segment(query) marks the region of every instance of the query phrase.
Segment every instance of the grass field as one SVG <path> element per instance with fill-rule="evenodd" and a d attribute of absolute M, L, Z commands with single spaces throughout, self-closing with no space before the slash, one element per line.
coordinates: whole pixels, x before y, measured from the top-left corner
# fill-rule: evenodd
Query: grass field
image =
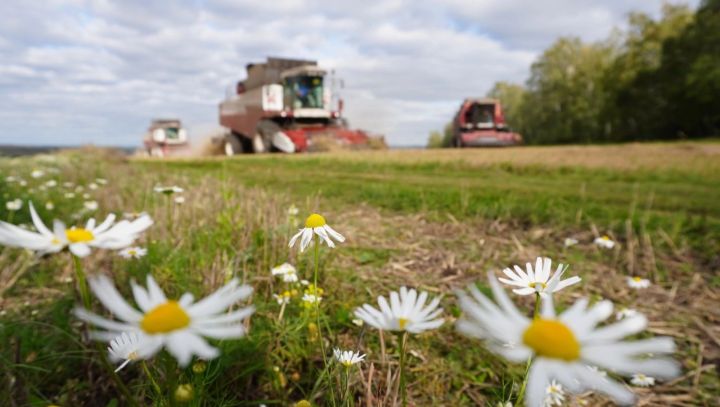
<path fill-rule="evenodd" d="M 683 406 L 720 404 L 717 364 L 720 359 L 720 255 L 720 144 L 711 141 L 590 147 L 528 147 L 505 149 L 362 152 L 289 156 L 271 155 L 165 161 L 131 160 L 98 150 L 71 151 L 43 157 L 0 160 L 2 201 L 32 199 L 47 224 L 55 217 L 71 224 L 110 213 L 147 211 L 156 221 L 139 243 L 149 251 L 142 259 L 126 260 L 109 251 L 98 250 L 82 261 L 88 274 L 107 273 L 128 299 L 130 279 L 143 281 L 150 272 L 171 297 L 189 291 L 201 299 L 235 275 L 256 289 L 251 301 L 256 307 L 246 338 L 213 343 L 223 352 L 220 358 L 180 370 L 165 352 L 148 362 L 149 370 L 163 386 L 158 395 L 138 363 L 127 366 L 118 376 L 142 404 L 179 404 L 172 395 L 179 384 L 192 384 L 195 393 L 186 405 L 229 406 L 290 405 L 304 399 L 316 405 L 340 405 L 341 375 L 323 379 L 319 335 L 326 346 L 360 350 L 368 356 L 349 378 L 353 405 L 392 405 L 398 402 L 398 336 L 386 332 L 382 342 L 374 329 L 354 325 L 352 309 L 404 284 L 441 295 L 446 323 L 439 329 L 410 337 L 408 392 L 411 406 L 494 405 L 516 400 L 526 367 L 509 363 L 485 349 L 479 341 L 457 334 L 453 325 L 460 312 L 452 290 L 477 282 L 486 288 L 486 272 L 547 257 L 570 266 L 567 274 L 581 276 L 584 281 L 555 295 L 561 309 L 580 297 L 612 300 L 617 308 L 631 307 L 649 316 L 649 334 L 673 336 L 684 375 L 650 388 L 634 388 L 641 405 Z M 25 251 L 9 248 L 0 250 L 0 405 L 124 405 L 128 404 L 101 363 L 98 349 L 85 338 L 88 328 L 70 314 L 78 299 L 70 253 L 65 252 L 39 259 Z M 269 270 L 287 260 L 295 264 L 301 278 L 311 279 L 313 257 L 287 248 L 288 238 L 311 212 L 321 213 L 348 240 L 333 250 L 322 248 L 320 286 L 325 290 L 321 310 L 320 336 L 310 323 L 315 317 L 294 297 L 283 312 L 273 297 L 286 288 Z M 152 191 L 157 184 L 183 186 L 183 205 Z M 566 405 L 608 405 L 602 396 L 588 392 L 566 399 Z M 0 207 L 0 217 L 16 224 L 30 223 L 27 202 L 19 212 Z M 629 289 L 627 276 L 647 277 L 653 284 L 643 291 Z M 605 234 L 618 243 L 611 251 L 597 247 L 592 240 Z M 514 297 L 531 314 L 532 297 Z M 98 202 L 97 214 L 82 208 L 89 199 Z M 43 169 L 44 175 L 36 180 L 29 175 L 33 169 Z M 576 246 L 564 247 L 568 236 L 580 241 Z M 297 216 L 287 215 L 292 204 L 300 210 Z M 40 187 L 52 178 L 59 183 L 54 187 Z M 109 180 L 91 190 L 96 178 Z M 105 312 L 96 300 L 94 311 Z"/>

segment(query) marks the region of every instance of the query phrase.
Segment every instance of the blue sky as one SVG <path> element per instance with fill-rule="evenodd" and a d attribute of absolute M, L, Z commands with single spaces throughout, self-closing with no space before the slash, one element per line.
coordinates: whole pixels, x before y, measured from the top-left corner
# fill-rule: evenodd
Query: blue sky
<path fill-rule="evenodd" d="M 235 0 L 156 1 L 62 0 L 32 1 L 3 0 L 0 7 L 0 144 L 71 145 L 90 143 L 101 145 L 137 146 L 152 117 L 179 117 L 185 122 L 196 145 L 217 125 L 217 105 L 230 85 L 244 76 L 244 64 L 264 60 L 267 55 L 317 59 L 326 68 L 334 68 L 346 85 L 342 92 L 351 126 L 385 135 L 392 145 L 424 145 L 428 132 L 448 122 L 463 97 L 484 95 L 496 80 L 525 81 L 531 62 L 559 36 L 574 35 L 589 41 L 605 38 L 614 27 L 623 27 L 628 11 L 642 11 L 658 16 L 663 0 L 543 0 L 395 0 L 354 2 L 285 0 L 263 1 Z M 696 7 L 699 0 L 690 0 L 689 5 Z"/>

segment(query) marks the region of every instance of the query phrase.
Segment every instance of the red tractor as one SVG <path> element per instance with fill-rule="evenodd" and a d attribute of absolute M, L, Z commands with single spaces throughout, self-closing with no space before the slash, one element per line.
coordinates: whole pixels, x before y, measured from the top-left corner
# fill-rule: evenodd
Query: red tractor
<path fill-rule="evenodd" d="M 479 99 L 465 99 L 453 121 L 453 137 L 452 142 L 454 147 L 491 146 L 509 146 L 522 144 L 523 140 L 520 134 L 512 132 L 505 122 L 500 101 L 493 99 L 483 98 Z"/>
<path fill-rule="evenodd" d="M 352 148 L 361 148 L 368 145 L 369 137 L 365 132 L 349 129 L 346 121 L 342 116 L 342 100 L 333 97 L 334 80 L 326 80 L 326 71 L 318 66 L 316 61 L 276 58 L 268 58 L 265 63 L 247 64 L 247 78 L 237 83 L 234 90 L 219 106 L 219 122 L 226 130 L 224 135 L 214 142 L 222 144 L 222 149 L 227 156 L 243 153 L 280 152 L 290 153 L 321 149 L 321 144 L 329 142 Z"/>

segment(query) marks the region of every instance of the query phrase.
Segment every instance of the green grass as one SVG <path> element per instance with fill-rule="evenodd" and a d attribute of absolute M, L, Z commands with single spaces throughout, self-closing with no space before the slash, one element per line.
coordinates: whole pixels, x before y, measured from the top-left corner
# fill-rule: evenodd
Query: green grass
<path fill-rule="evenodd" d="M 304 157 L 267 156 L 263 157 L 246 157 L 225 161 L 138 162 L 133 164 L 154 172 L 168 169 L 197 177 L 212 174 L 246 186 L 266 188 L 287 193 L 298 198 L 317 195 L 334 202 L 347 205 L 363 202 L 373 206 L 401 213 L 416 212 L 429 213 L 441 218 L 448 214 L 459 219 L 475 218 L 498 219 L 529 225 L 550 225 L 554 227 L 579 228 L 595 224 L 600 232 L 613 231 L 617 236 L 625 233 L 625 221 L 630 219 L 636 231 L 654 233 L 662 231 L 677 245 L 688 244 L 707 260 L 713 255 L 720 239 L 720 175 L 696 174 L 671 170 L 637 171 L 540 166 L 509 163 L 480 166 L 461 163 L 392 163 L 352 161 L 341 161 L 330 156 Z"/>

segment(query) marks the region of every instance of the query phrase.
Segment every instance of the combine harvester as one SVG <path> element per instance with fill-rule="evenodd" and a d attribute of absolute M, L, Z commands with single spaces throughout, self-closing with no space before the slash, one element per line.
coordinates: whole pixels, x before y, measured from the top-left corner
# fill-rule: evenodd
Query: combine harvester
<path fill-rule="evenodd" d="M 509 146 L 522 144 L 523 139 L 520 134 L 512 132 L 505 122 L 500 101 L 493 99 L 482 98 L 478 99 L 465 99 L 453 120 L 453 131 L 452 146 L 457 148 L 468 147 L 495 146 Z"/>
<path fill-rule="evenodd" d="M 151 157 L 163 157 L 175 155 L 186 155 L 189 150 L 189 143 L 187 133 L 180 120 L 176 119 L 154 119 L 151 123 L 143 139 L 145 154 Z"/>
<path fill-rule="evenodd" d="M 350 130 L 342 114 L 343 101 L 334 97 L 334 80 L 326 80 L 327 72 L 318 66 L 316 61 L 276 58 L 268 58 L 266 63 L 247 64 L 247 78 L 237 83 L 233 93 L 219 104 L 219 120 L 225 131 L 223 135 L 212 140 L 227 156 L 243 153 L 281 152 L 289 153 L 309 151 L 320 151 L 338 148 L 365 149 L 374 144 L 368 134 L 359 130 Z"/>

